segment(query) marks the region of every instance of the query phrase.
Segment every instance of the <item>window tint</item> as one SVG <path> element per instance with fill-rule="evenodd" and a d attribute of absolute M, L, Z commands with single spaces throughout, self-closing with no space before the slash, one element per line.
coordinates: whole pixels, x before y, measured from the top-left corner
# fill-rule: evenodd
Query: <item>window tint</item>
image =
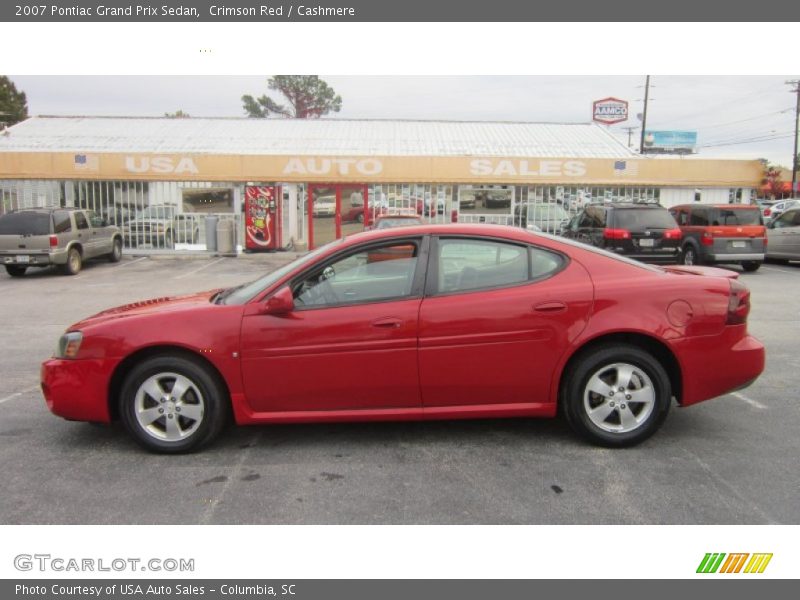
<path fill-rule="evenodd" d="M 25 211 L 6 214 L 0 218 L 0 235 L 46 235 L 50 234 L 51 217 L 49 213 L 45 212 Z"/>
<path fill-rule="evenodd" d="M 70 213 L 67 211 L 54 211 L 53 215 L 54 233 L 65 233 L 71 231 L 71 224 Z"/>
<path fill-rule="evenodd" d="M 526 247 L 494 241 L 450 239 L 441 239 L 439 243 L 438 272 L 438 292 L 444 293 L 491 288 L 525 282 L 528 278 L 528 251 Z"/>
<path fill-rule="evenodd" d="M 75 217 L 76 225 L 78 230 L 88 229 L 88 223 L 85 216 L 82 212 L 76 212 Z"/>
<path fill-rule="evenodd" d="M 296 305 L 300 308 L 305 307 L 321 307 L 374 302 L 410 296 L 418 258 L 418 244 L 410 242 L 402 242 L 361 250 L 341 258 L 308 276 L 293 286 Z"/>
<path fill-rule="evenodd" d="M 691 212 L 690 221 L 690 225 L 695 226 L 709 226 L 709 221 L 707 209 L 692 208 Z"/>
<path fill-rule="evenodd" d="M 752 209 L 718 209 L 714 210 L 713 221 L 715 221 L 720 225 L 725 226 L 758 225 L 762 223 L 760 212 L 757 208 Z"/>
<path fill-rule="evenodd" d="M 666 209 L 651 209 L 615 209 L 614 227 L 619 228 L 633 230 L 641 230 L 650 228 L 657 229 L 669 229 L 677 227 L 674 219 Z"/>

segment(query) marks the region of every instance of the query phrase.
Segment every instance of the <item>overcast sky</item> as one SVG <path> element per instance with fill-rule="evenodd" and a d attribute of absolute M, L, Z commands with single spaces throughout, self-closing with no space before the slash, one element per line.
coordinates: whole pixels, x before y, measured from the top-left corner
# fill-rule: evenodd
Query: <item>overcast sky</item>
<path fill-rule="evenodd" d="M 342 111 L 332 117 L 345 118 L 379 118 L 525 121 L 544 122 L 590 122 L 592 101 L 612 95 L 630 102 L 631 120 L 610 128 L 627 143 L 626 127 L 637 126 L 636 113 L 641 112 L 645 78 L 633 76 L 519 76 L 511 77 L 471 76 L 467 77 L 323 76 L 343 98 Z M 652 76 L 647 130 L 697 130 L 700 155 L 767 159 L 790 167 L 793 145 L 795 97 L 784 81 L 797 76 Z M 27 94 L 30 115 L 107 115 L 158 116 L 181 109 L 193 116 L 244 116 L 240 96 L 268 93 L 265 76 L 10 76 L 17 86 Z"/>

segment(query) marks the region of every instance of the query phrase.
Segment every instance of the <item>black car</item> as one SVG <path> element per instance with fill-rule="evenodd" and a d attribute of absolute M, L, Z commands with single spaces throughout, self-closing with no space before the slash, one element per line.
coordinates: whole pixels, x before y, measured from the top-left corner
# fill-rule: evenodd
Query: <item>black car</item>
<path fill-rule="evenodd" d="M 569 224 L 562 234 L 567 237 L 645 262 L 669 264 L 678 262 L 682 233 L 676 222 L 667 209 L 657 204 L 633 203 L 588 204 Z"/>

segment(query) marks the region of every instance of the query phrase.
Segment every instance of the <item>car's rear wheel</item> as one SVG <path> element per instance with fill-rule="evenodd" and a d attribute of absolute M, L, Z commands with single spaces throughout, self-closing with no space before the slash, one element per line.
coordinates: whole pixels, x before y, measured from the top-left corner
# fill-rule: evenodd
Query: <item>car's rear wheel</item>
<path fill-rule="evenodd" d="M 108 256 L 110 262 L 115 263 L 120 261 L 122 257 L 122 242 L 120 238 L 115 238 L 113 242 L 112 248 L 112 252 Z"/>
<path fill-rule="evenodd" d="M 689 244 L 689 245 L 684 246 L 681 256 L 681 263 L 689 266 L 702 264 L 697 251 L 693 245 Z"/>
<path fill-rule="evenodd" d="M 179 453 L 191 451 L 211 442 L 220 432 L 228 420 L 229 400 L 223 385 L 202 362 L 189 358 L 163 355 L 146 359 L 133 368 L 124 381 L 120 396 L 120 415 L 126 428 L 139 444 L 149 450 L 161 453 Z"/>
<path fill-rule="evenodd" d="M 66 263 L 62 267 L 63 273 L 67 275 L 75 275 L 80 272 L 82 265 L 82 257 L 80 251 L 74 247 L 69 249 Z"/>
<path fill-rule="evenodd" d="M 749 272 L 753 272 L 757 271 L 760 267 L 762 263 L 759 261 L 745 261 L 741 263 L 744 271 Z"/>
<path fill-rule="evenodd" d="M 566 377 L 562 397 L 564 412 L 570 425 L 580 434 L 595 444 L 610 447 L 621 447 L 635 445 L 650 437 L 661 425 L 666 417 L 671 403 L 671 389 L 669 377 L 661 364 L 649 353 L 637 347 L 628 345 L 610 345 L 597 348 L 579 357 Z"/>
<path fill-rule="evenodd" d="M 23 266 L 13 265 L 5 265 L 5 268 L 8 274 L 13 277 L 21 277 L 25 275 L 27 267 Z"/>

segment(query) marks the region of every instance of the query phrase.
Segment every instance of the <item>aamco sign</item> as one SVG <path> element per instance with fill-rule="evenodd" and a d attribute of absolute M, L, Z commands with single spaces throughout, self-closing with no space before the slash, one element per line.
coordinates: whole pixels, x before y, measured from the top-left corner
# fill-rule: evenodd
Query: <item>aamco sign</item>
<path fill-rule="evenodd" d="M 593 102 L 593 121 L 609 125 L 625 121 L 628 119 L 628 101 L 610 97 L 602 99 Z"/>

